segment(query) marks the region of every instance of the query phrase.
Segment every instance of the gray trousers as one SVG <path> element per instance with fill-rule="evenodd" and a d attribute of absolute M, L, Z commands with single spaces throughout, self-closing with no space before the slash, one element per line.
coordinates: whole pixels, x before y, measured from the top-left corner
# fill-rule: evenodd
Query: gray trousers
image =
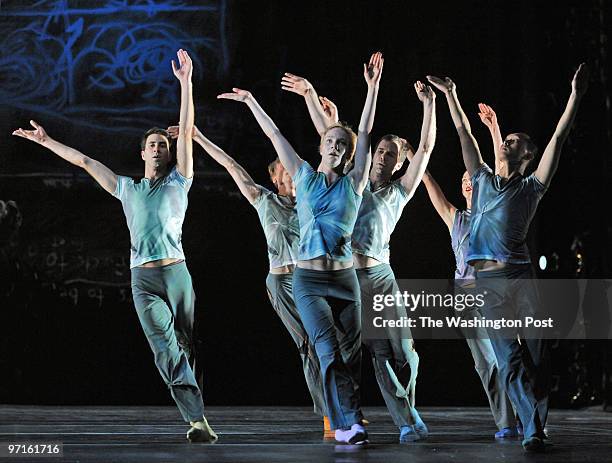
<path fill-rule="evenodd" d="M 325 404 L 319 360 L 314 345 L 310 342 L 294 302 L 292 292 L 292 274 L 275 274 L 269 273 L 266 279 L 266 285 L 270 302 L 296 345 L 302 360 L 303 373 L 314 405 L 314 412 L 321 416 L 325 415 Z"/>
<path fill-rule="evenodd" d="M 516 426 L 515 414 L 510 400 L 505 389 L 500 375 L 494 350 L 485 328 L 471 328 L 461 330 L 469 348 L 475 364 L 475 368 L 487 397 L 492 414 L 498 429 Z M 465 292 L 470 293 L 474 291 L 473 280 L 455 280 L 455 292 Z M 482 316 L 478 310 L 472 310 L 462 314 L 464 319 Z M 466 282 L 473 286 L 465 286 Z"/>
<path fill-rule="evenodd" d="M 405 330 L 405 334 L 398 333 L 398 329 L 387 329 L 388 339 L 364 339 L 364 344 L 371 355 L 377 382 L 386 405 L 395 424 L 399 427 L 415 424 L 412 412 L 415 402 L 416 381 L 418 372 L 419 357 L 414 348 L 414 343 L 410 336 L 409 328 Z M 400 292 L 393 272 L 389 264 L 381 264 L 376 266 L 357 270 L 364 310 L 371 310 L 371 303 L 375 294 L 391 295 Z M 393 312 L 390 316 L 398 319 L 406 314 L 405 308 L 400 305 L 396 305 Z"/>
<path fill-rule="evenodd" d="M 491 329 L 487 330 L 496 356 L 501 379 L 522 422 L 525 437 L 543 437 L 548 414 L 548 402 L 551 375 L 548 342 L 540 337 L 542 333 L 537 329 L 512 329 L 501 332 Z M 508 264 L 505 268 L 493 271 L 477 272 L 476 281 L 479 292 L 487 292 L 484 305 L 481 310 L 484 316 L 491 320 L 510 319 L 524 319 L 527 315 L 538 319 L 539 295 L 533 270 L 529 264 Z"/>
<path fill-rule="evenodd" d="M 131 284 L 134 303 L 142 327 L 154 355 L 155 363 L 174 400 L 183 418 L 186 422 L 201 420 L 204 414 L 202 395 L 189 362 L 189 358 L 193 350 L 193 331 L 195 295 L 193 290 L 191 277 L 184 261 L 166 266 L 151 268 L 136 267 L 131 270 Z"/>

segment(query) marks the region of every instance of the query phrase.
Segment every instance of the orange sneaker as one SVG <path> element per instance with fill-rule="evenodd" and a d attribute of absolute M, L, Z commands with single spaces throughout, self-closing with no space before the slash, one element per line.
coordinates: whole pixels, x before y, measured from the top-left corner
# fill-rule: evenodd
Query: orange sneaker
<path fill-rule="evenodd" d="M 323 416 L 324 433 L 324 437 L 325 439 L 330 438 L 335 438 L 335 434 L 334 430 L 331 429 L 331 425 L 328 417 L 327 416 Z"/>

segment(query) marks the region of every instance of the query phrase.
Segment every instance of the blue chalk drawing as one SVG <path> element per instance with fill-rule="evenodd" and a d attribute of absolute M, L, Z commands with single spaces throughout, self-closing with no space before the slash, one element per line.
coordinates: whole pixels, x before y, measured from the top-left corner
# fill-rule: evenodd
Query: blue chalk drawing
<path fill-rule="evenodd" d="M 170 67 L 170 61 L 176 58 L 176 50 L 183 48 L 190 52 L 198 75 L 215 73 L 221 76 L 228 68 L 228 55 L 225 34 L 225 0 L 207 1 L 157 0 L 107 0 L 102 6 L 85 8 L 70 5 L 88 3 L 65 0 L 42 0 L 26 7 L 4 6 L 0 13 L 0 25 L 6 33 L 0 41 L 0 101 L 6 105 L 61 118 L 77 124 L 105 130 L 141 132 L 143 127 L 167 122 L 167 116 L 176 114 L 179 87 Z"/>

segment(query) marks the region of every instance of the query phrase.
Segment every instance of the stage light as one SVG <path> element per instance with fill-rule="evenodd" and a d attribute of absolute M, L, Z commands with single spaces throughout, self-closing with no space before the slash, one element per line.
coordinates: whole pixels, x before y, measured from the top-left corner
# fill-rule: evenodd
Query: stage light
<path fill-rule="evenodd" d="M 547 259 L 545 255 L 541 255 L 539 259 L 539 266 L 540 270 L 545 270 L 547 267 Z"/>

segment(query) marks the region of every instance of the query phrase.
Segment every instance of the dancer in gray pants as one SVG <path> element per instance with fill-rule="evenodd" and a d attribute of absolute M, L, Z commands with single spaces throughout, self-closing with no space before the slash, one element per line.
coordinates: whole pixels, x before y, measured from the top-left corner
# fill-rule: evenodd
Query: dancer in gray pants
<path fill-rule="evenodd" d="M 473 287 L 475 276 L 474 270 L 465 260 L 468 250 L 470 227 L 472 187 L 470 179 L 466 171 L 462 178 L 462 193 L 466 201 L 466 209 L 459 210 L 449 202 L 438 184 L 427 170 L 423 178 L 430 200 L 438 213 L 449 229 L 451 237 L 451 244 L 456 260 L 455 280 L 457 289 Z M 495 434 L 495 438 L 507 438 L 516 437 L 519 433 L 511 403 L 505 391 L 499 373 L 495 353 L 484 329 L 477 332 L 474 328 L 468 336 L 466 332 L 466 340 L 474 361 L 476 369 L 488 399 L 491 411 L 498 429 Z"/>
<path fill-rule="evenodd" d="M 213 143 L 196 127 L 194 131 L 194 139 L 210 156 L 227 170 L 243 195 L 257 211 L 266 239 L 270 269 L 266 281 L 267 292 L 271 303 L 296 345 L 301 356 L 304 376 L 314 405 L 314 412 L 324 418 L 324 426 L 329 432 L 329 422 L 326 416 L 319 363 L 314 347 L 310 341 L 294 303 L 292 292 L 292 279 L 298 253 L 299 225 L 295 204 L 295 187 L 291 177 L 277 158 L 268 167 L 269 177 L 278 190 L 278 194 L 271 191 L 260 185 L 256 184 L 244 168 L 220 148 Z M 169 133 L 173 136 L 177 134 L 178 126 L 168 127 Z"/>
<path fill-rule="evenodd" d="M 562 147 L 569 134 L 581 100 L 588 88 L 588 70 L 584 63 L 577 68 L 571 83 L 571 92 L 564 110 L 534 172 L 526 176 L 526 169 L 537 154 L 538 148 L 526 133 L 511 133 L 501 143 L 501 133 L 495 145 L 495 170 L 485 164 L 467 118 L 460 105 L 455 84 L 449 77 L 442 79 L 428 75 L 429 81 L 445 95 L 453 121 L 461 142 L 463 160 L 473 187 L 473 207 L 467 261 L 476 271 L 476 283 L 479 293 L 488 295 L 480 312 L 489 319 L 498 320 L 505 315 L 513 318 L 538 311 L 538 293 L 530 263 L 529 250 L 525 242 L 529 226 L 539 202 L 550 184 L 558 166 Z M 517 329 L 501 337 L 495 329 L 488 329 L 503 383 L 524 427 L 523 449 L 528 452 L 540 452 L 545 450 L 545 429 L 548 412 L 548 397 L 550 385 L 549 359 L 547 341 L 526 336 L 523 330 Z"/>
<path fill-rule="evenodd" d="M 186 436 L 192 442 L 212 442 L 218 438 L 203 416 L 204 408 L 201 393 L 189 362 L 191 348 L 195 298 L 181 243 L 183 222 L 187 206 L 187 195 L 193 179 L 192 138 L 194 116 L 192 86 L 192 62 L 186 51 L 178 50 L 179 69 L 172 61 L 173 71 L 180 83 L 181 91 L 180 124 L 175 165 L 170 149 L 170 138 L 165 130 L 156 128 L 148 130 L 141 139 L 141 156 L 145 165 L 145 176 L 137 183 L 129 177 L 119 176 L 102 164 L 67 146 L 52 139 L 41 126 L 32 121 L 35 130 L 16 130 L 14 134 L 41 144 L 69 162 L 82 168 L 96 180 L 103 189 L 121 200 L 130 233 L 131 249 L 130 263 L 133 298 L 142 327 L 154 355 L 155 363 L 170 391 L 184 420 L 192 424 Z"/>
<path fill-rule="evenodd" d="M 418 97 L 423 103 L 423 124 L 421 134 L 421 142 L 414 161 L 400 179 L 391 182 L 392 174 L 399 169 L 406 158 L 406 152 L 412 149 L 407 141 L 395 135 L 385 135 L 378 143 L 372 157 L 372 165 L 352 236 L 352 246 L 353 260 L 359 282 L 361 298 L 364 311 L 370 307 L 374 295 L 395 294 L 399 291 L 393 272 L 389 264 L 389 243 L 391 235 L 405 207 L 419 183 L 435 141 L 435 95 L 431 89 L 417 81 L 415 88 Z M 400 430 L 400 442 L 407 443 L 427 436 L 428 431 L 415 408 L 415 390 L 419 359 L 408 330 L 387 329 L 387 339 L 366 339 L 364 343 L 371 355 L 377 381 L 386 404 L 395 423 Z M 327 127 L 326 123 L 330 116 L 337 118 L 337 107 L 325 97 L 318 98 L 314 88 L 305 78 L 287 73 L 283 78 L 283 89 L 303 96 L 316 129 L 322 136 Z M 398 304 L 391 318 L 398 319 L 406 315 L 405 308 Z"/>

